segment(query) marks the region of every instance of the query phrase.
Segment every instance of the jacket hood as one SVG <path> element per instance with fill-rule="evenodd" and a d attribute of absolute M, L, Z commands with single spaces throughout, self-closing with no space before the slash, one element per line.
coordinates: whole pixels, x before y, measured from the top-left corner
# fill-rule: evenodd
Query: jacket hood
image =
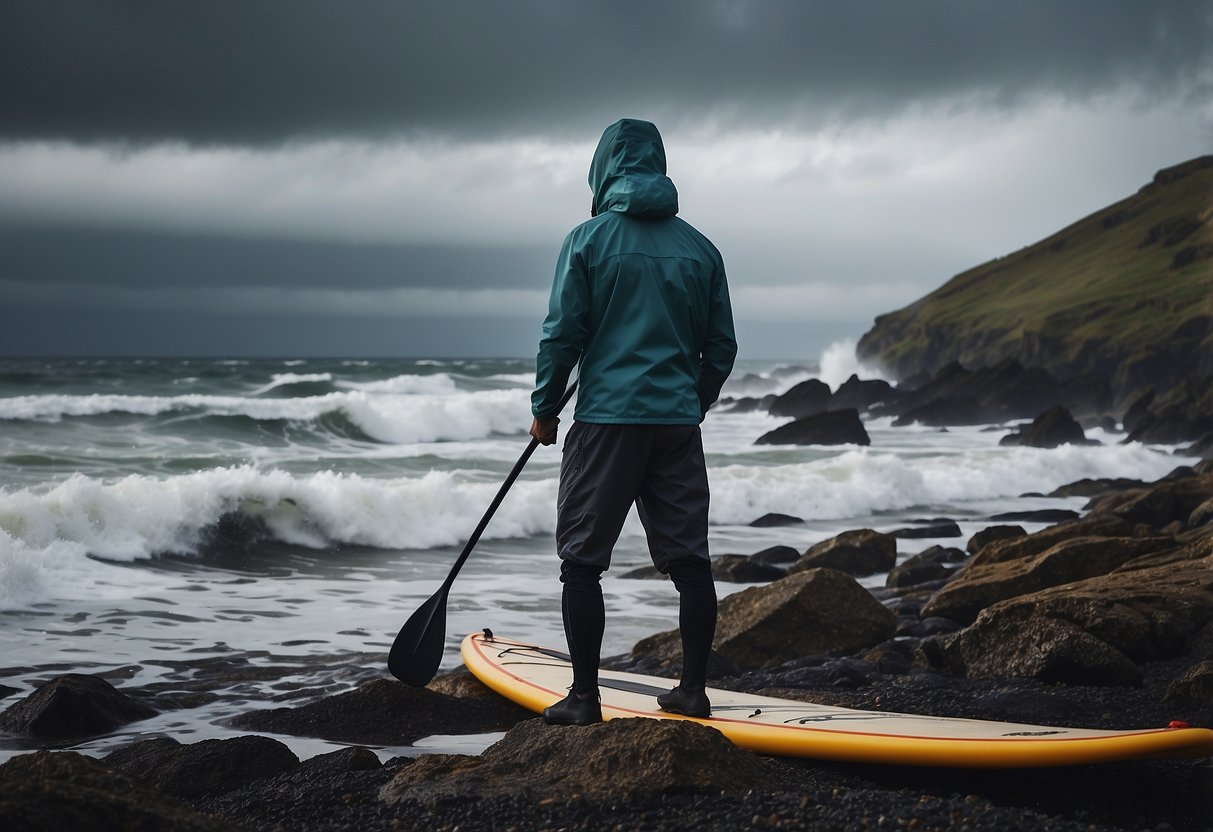
<path fill-rule="evenodd" d="M 673 183 L 666 175 L 666 157 L 661 136 L 655 125 L 645 120 L 623 119 L 609 126 L 604 132 L 595 152 L 589 171 L 589 184 L 593 195 L 592 212 L 595 216 L 609 210 L 643 218 L 658 218 L 672 216 L 678 213 L 677 191 Z"/>

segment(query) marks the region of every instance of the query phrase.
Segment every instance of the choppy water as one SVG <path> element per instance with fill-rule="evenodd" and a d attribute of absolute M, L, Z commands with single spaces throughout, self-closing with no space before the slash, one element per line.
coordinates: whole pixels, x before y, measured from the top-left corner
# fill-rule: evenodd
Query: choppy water
<path fill-rule="evenodd" d="M 210 689 L 218 700 L 166 713 L 117 735 L 80 744 L 84 750 L 101 750 L 138 732 L 163 732 L 186 740 L 226 735 L 223 719 L 242 710 L 340 690 L 383 672 L 383 655 L 400 624 L 435 589 L 528 440 L 531 361 L 295 360 L 0 360 L 0 683 L 23 690 L 67 670 L 109 674 L 117 683 L 179 693 Z M 1005 430 L 892 428 L 888 419 L 868 423 L 871 447 L 791 448 L 753 445 L 754 439 L 781 422 L 763 414 L 713 411 L 703 425 L 713 493 L 712 552 L 750 553 L 777 543 L 802 548 L 849 528 L 893 529 L 916 517 L 953 516 L 970 535 L 994 512 L 1037 507 L 1080 507 L 1082 502 L 1018 497 L 1086 477 L 1160 477 L 1182 462 L 1169 449 L 1117 444 L 1122 437 L 1089 431 L 1105 445 L 1047 451 L 997 446 Z M 489 626 L 504 634 L 558 645 L 562 641 L 553 545 L 558 449 L 540 448 L 508 496 L 451 592 L 446 668 L 457 664 L 456 642 L 467 632 Z M 648 562 L 638 521 L 630 518 L 604 585 L 609 599 L 605 653 L 624 652 L 640 637 L 676 624 L 676 599 L 666 584 L 612 577 Z M 781 391 L 819 371 L 813 363 L 742 362 L 724 393 L 746 397 Z M 805 517 L 804 527 L 755 529 L 746 525 L 768 511 Z M 421 746 L 461 750 L 463 741 L 437 737 Z M 937 541 L 901 541 L 902 557 Z M 300 753 L 313 753 L 324 744 L 291 741 Z M 839 374 L 837 350 L 827 358 L 827 375 Z"/>

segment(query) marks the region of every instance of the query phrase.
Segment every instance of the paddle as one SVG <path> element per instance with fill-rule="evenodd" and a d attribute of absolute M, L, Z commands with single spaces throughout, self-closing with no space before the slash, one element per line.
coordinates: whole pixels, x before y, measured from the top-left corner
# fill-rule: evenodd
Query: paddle
<path fill-rule="evenodd" d="M 394 677 L 413 686 L 424 686 L 434 677 L 440 665 L 445 645 L 445 623 L 447 598 L 451 585 L 510 488 L 539 444 L 533 437 L 510 472 L 439 589 L 409 617 L 398 633 L 389 654 L 388 667 Z M 568 388 L 559 402 L 557 413 L 563 410 L 575 391 L 575 380 Z"/>

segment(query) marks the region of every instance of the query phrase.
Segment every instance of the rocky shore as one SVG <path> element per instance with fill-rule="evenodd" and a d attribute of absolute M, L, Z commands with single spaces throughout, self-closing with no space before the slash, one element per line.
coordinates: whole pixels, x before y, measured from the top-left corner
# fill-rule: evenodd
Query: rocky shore
<path fill-rule="evenodd" d="M 465 672 L 455 672 L 419 690 L 379 677 L 347 691 L 272 710 L 250 710 L 233 721 L 249 735 L 184 744 L 168 737 L 140 740 L 96 760 L 70 751 L 35 751 L 0 765 L 0 826 L 7 829 L 308 830 L 752 829 L 1213 830 L 1213 760 L 1157 761 L 1013 772 L 939 770 L 766 758 L 738 749 L 712 729 L 683 721 L 621 720 L 583 728 L 552 728 L 487 690 Z M 1030 534 L 1012 520 L 996 519 L 966 542 L 949 518 L 932 518 L 890 534 L 860 528 L 806 549 L 779 547 L 729 561 L 728 571 L 756 584 L 723 600 L 712 668 L 714 686 L 851 707 L 1047 724 L 1116 728 L 1162 727 L 1175 720 L 1213 728 L 1213 463 L 1205 462 L 1149 484 L 1118 480 L 1074 483 L 1057 493 L 1089 497 L 1084 512 Z M 105 733 L 167 707 L 190 707 L 155 690 L 115 688 L 101 677 L 67 673 L 0 711 L 0 730 L 37 746 Z M 503 732 L 505 736 L 481 755 L 428 754 L 386 760 L 358 744 L 406 744 L 432 734 Z M 669 674 L 679 661 L 676 633 L 658 633 L 607 663 L 614 668 Z M 257 732 L 328 739 L 350 747 L 302 761 L 280 741 Z M 896 566 L 897 541 L 916 537 L 942 541 Z M 855 578 L 886 572 L 886 587 L 869 591 Z"/>

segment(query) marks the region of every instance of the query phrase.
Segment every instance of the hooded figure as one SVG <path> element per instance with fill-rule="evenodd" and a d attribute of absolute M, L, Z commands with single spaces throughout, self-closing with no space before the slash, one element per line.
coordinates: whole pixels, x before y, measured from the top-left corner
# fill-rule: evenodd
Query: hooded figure
<path fill-rule="evenodd" d="M 655 566 L 672 577 L 679 594 L 684 661 L 680 685 L 657 699 L 662 708 L 692 716 L 708 717 L 711 708 L 704 691 L 707 661 L 716 621 L 716 599 L 707 552 L 708 486 L 699 426 L 732 368 L 736 347 L 724 265 L 719 253 L 708 239 L 678 216 L 677 190 L 666 174 L 666 155 L 657 127 L 646 121 L 624 119 L 606 128 L 589 168 L 592 218 L 569 233 L 560 254 L 538 354 L 531 434 L 545 445 L 556 442 L 559 402 L 574 367 L 580 366 L 576 409 L 562 457 L 556 538 L 561 567 L 563 619 L 574 671 L 570 696 L 543 712 L 548 723 L 585 724 L 601 720 L 596 675 L 606 615 L 599 580 L 633 503 L 637 507 Z"/>

